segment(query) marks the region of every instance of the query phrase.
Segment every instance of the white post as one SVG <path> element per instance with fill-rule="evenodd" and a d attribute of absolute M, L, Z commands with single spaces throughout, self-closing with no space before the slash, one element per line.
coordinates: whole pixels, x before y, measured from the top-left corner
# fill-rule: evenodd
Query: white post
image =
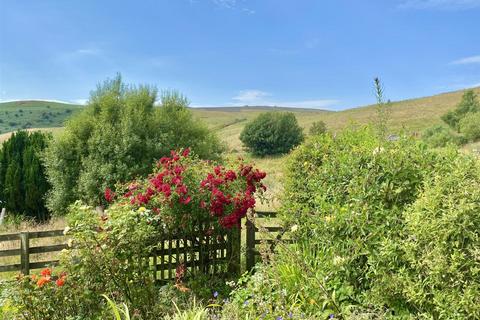
<path fill-rule="evenodd" d="M 6 213 L 6 209 L 4 208 L 3 208 L 0 215 L 0 225 L 4 224 L 3 223 L 4 218 Z"/>

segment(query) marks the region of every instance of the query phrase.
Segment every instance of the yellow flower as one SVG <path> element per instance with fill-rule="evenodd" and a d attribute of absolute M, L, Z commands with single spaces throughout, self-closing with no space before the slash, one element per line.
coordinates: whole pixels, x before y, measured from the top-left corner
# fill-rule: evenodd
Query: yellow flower
<path fill-rule="evenodd" d="M 141 206 L 138 210 L 138 212 L 145 212 L 147 209 L 146 208 L 142 206 L 142 208 Z"/>
<path fill-rule="evenodd" d="M 327 215 L 326 217 L 325 215 L 325 221 L 328 222 L 329 222 L 333 220 L 333 217 L 331 215 Z"/>
<path fill-rule="evenodd" d="M 310 299 L 309 303 L 312 305 L 316 304 L 316 302 L 313 298 L 311 299 Z"/>

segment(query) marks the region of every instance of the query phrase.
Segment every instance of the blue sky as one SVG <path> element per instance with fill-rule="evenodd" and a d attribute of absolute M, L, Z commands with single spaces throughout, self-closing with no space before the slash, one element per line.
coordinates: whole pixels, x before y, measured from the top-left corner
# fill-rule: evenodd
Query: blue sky
<path fill-rule="evenodd" d="M 50 99 L 68 101 L 84 101 L 97 83 L 120 72 L 127 83 L 153 84 L 160 89 L 178 89 L 190 98 L 192 106 L 271 105 L 341 109 L 375 102 L 371 80 L 378 75 L 384 83 L 387 97 L 394 100 L 423 96 L 480 85 L 480 0 L 169 0 L 67 0 L 0 0 L 0 100 L 31 99 Z"/>

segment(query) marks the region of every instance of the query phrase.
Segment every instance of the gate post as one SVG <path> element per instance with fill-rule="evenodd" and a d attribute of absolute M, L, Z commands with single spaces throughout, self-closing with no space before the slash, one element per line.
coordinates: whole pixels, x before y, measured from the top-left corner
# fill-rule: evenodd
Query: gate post
<path fill-rule="evenodd" d="M 247 216 L 246 223 L 245 221 L 246 229 L 246 267 L 247 271 L 251 271 L 253 268 L 255 264 L 255 226 L 253 222 L 250 217 Z"/>
<path fill-rule="evenodd" d="M 29 258 L 29 233 L 27 232 L 22 232 L 20 233 L 21 251 L 21 272 L 25 275 L 29 275 L 29 269 L 30 265 Z"/>
<path fill-rule="evenodd" d="M 228 268 L 229 273 L 233 273 L 240 276 L 241 252 L 241 231 L 240 227 L 235 227 L 230 230 L 229 235 L 230 235 L 229 240 L 230 244 L 227 245 L 227 247 L 231 247 L 231 256 L 229 257 Z"/>

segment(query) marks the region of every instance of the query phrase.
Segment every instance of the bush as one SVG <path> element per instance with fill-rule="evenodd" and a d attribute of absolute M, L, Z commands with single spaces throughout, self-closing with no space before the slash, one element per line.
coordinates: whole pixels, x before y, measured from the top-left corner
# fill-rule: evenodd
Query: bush
<path fill-rule="evenodd" d="M 115 191 L 106 188 L 105 197 L 110 205 L 102 217 L 94 209 L 77 201 L 70 209 L 66 231 L 72 249 L 63 253 L 60 266 L 66 273 L 66 281 L 77 290 L 77 297 L 70 300 L 69 292 L 59 293 L 53 282 L 44 287 L 28 278 L 29 287 L 14 285 L 9 303 L 15 308 L 23 309 L 23 314 L 33 315 L 38 308 L 44 308 L 41 303 L 52 301 L 47 304 L 50 314 L 59 314 L 68 319 L 104 319 L 105 301 L 99 304 L 100 294 L 106 294 L 118 303 L 124 303 L 143 320 L 154 319 L 164 319 L 166 315 L 175 311 L 172 302 L 183 303 L 193 296 L 206 301 L 212 297 L 212 292 L 209 288 L 224 292 L 225 283 L 230 277 L 204 275 L 191 269 L 187 270 L 183 260 L 174 260 L 176 271 L 176 286 L 159 287 L 154 281 L 148 258 L 159 243 L 173 235 L 187 237 L 195 236 L 199 243 L 204 243 L 229 229 L 238 227 L 246 212 L 255 205 L 255 195 L 261 195 L 264 189 L 261 181 L 266 174 L 242 162 L 235 162 L 225 167 L 190 156 L 188 148 L 180 153 L 172 152 L 171 157 L 162 158 L 154 172 L 147 179 L 140 179 L 120 187 Z M 34 300 L 26 306 L 19 297 L 29 297 L 33 285 Z M 96 299 L 96 305 L 88 307 L 91 299 Z M 58 300 L 63 300 L 62 304 L 52 304 Z M 57 319 L 52 316 L 40 319 Z M 69 304 L 80 304 L 79 308 Z M 28 319 L 39 319 L 32 317 L 24 317 Z"/>
<path fill-rule="evenodd" d="M 437 125 L 432 127 L 425 130 L 422 135 L 422 140 L 427 144 L 435 148 L 440 147 L 445 147 L 449 144 L 458 145 L 463 142 L 463 138 L 455 133 L 449 128 L 443 125 Z"/>
<path fill-rule="evenodd" d="M 460 132 L 462 133 L 466 140 L 473 142 L 474 142 L 480 139 L 480 112 L 476 112 L 474 113 L 470 113 L 466 115 L 463 119 L 461 119 L 459 124 Z"/>
<path fill-rule="evenodd" d="M 323 134 L 327 132 L 327 128 L 325 122 L 324 122 L 320 120 L 313 123 L 309 131 L 310 135 L 318 135 Z"/>
<path fill-rule="evenodd" d="M 405 253 L 405 266 L 400 270 L 396 284 L 399 296 L 403 295 L 417 313 L 417 318 L 452 319 L 480 319 L 480 313 L 480 254 L 480 187 L 480 167 L 478 161 L 471 159 L 458 159 L 450 164 L 446 164 L 444 171 L 429 179 L 424 190 L 414 204 L 405 212 L 405 239 L 401 243 L 401 248 Z"/>
<path fill-rule="evenodd" d="M 284 113 L 271 112 L 261 114 L 255 119 L 247 124 L 241 132 L 240 139 L 246 148 L 255 155 L 262 156 L 288 153 L 293 148 L 301 143 L 304 138 L 301 127 L 299 126 L 293 113 Z"/>
<path fill-rule="evenodd" d="M 170 150 L 190 146 L 203 159 L 218 159 L 224 149 L 218 139 L 204 124 L 195 119 L 189 109 L 187 99 L 175 92 L 162 94 L 160 108 L 155 107 L 156 90 L 145 86 L 136 87 L 126 86 L 119 76 L 112 80 L 108 80 L 91 94 L 88 105 L 81 114 L 75 116 L 68 122 L 62 135 L 52 143 L 46 151 L 46 162 L 48 178 L 52 185 L 52 190 L 48 198 L 48 207 L 56 214 L 64 214 L 69 204 L 79 199 L 91 205 L 105 205 L 102 195 L 105 187 L 114 185 L 118 182 L 126 182 L 137 176 L 146 176 L 154 160 L 169 154 Z"/>
<path fill-rule="evenodd" d="M 452 128 L 459 131 L 459 125 L 461 120 L 469 113 L 480 112 L 480 103 L 477 96 L 473 90 L 469 90 L 464 93 L 461 101 L 457 106 L 455 110 L 449 112 L 442 116 L 442 120 L 446 123 Z"/>
<path fill-rule="evenodd" d="M 41 155 L 46 146 L 51 136 L 38 131 L 31 133 L 24 131 L 19 131 L 12 134 L 8 140 L 4 141 L 0 149 L 0 207 L 5 206 L 9 212 L 23 215 L 29 218 L 34 218 L 38 221 L 45 221 L 50 216 L 45 204 L 45 197 L 50 187 L 45 174 L 45 169 L 41 161 Z"/>
<path fill-rule="evenodd" d="M 399 296 L 393 280 L 397 274 L 405 265 L 400 244 L 404 237 L 404 210 L 414 203 L 424 186 L 424 181 L 434 173 L 442 171 L 448 163 L 459 156 L 457 152 L 449 149 L 445 151 L 435 151 L 409 138 L 402 137 L 397 141 L 385 142 L 377 139 L 374 131 L 367 129 L 345 131 L 335 138 L 327 135 L 314 137 L 295 151 L 289 160 L 282 213 L 287 226 L 295 226 L 294 238 L 300 243 L 304 243 L 314 251 L 303 258 L 296 257 L 295 261 L 313 261 L 303 270 L 310 270 L 313 279 L 320 279 L 325 293 L 313 299 L 323 308 L 331 308 L 336 301 L 336 313 L 343 315 L 349 314 L 356 307 L 356 312 L 365 313 L 407 315 L 416 312 L 410 303 Z M 305 279 L 297 286 L 306 289 L 313 286 Z M 296 263 L 292 259 L 290 265 Z"/>

